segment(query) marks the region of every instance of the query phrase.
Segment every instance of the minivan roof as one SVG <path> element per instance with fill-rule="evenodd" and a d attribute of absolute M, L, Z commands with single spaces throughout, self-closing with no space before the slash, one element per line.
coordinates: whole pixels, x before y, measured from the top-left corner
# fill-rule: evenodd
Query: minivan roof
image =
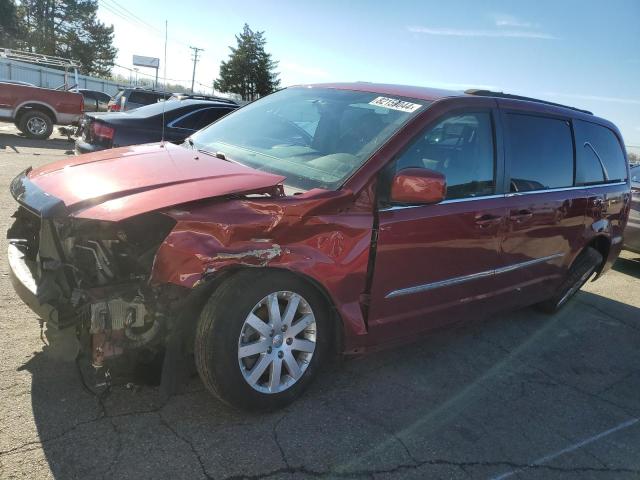
<path fill-rule="evenodd" d="M 369 92 L 376 93 L 383 95 L 399 96 L 430 101 L 436 101 L 444 98 L 459 97 L 480 96 L 503 99 L 530 102 L 557 108 L 568 109 L 588 115 L 593 115 L 592 112 L 574 107 L 564 105 L 539 99 L 480 89 L 469 89 L 463 92 L 458 91 L 425 87 L 364 82 L 353 82 L 349 83 L 327 83 L 319 84 L 297 85 L 301 87 L 315 88 L 328 88 Z"/>
<path fill-rule="evenodd" d="M 387 84 L 364 82 L 353 82 L 351 83 L 327 83 L 319 84 L 297 85 L 301 87 L 318 88 L 328 88 L 369 92 L 385 95 L 391 95 L 433 101 L 448 97 L 464 96 L 464 92 L 415 86 Z"/>

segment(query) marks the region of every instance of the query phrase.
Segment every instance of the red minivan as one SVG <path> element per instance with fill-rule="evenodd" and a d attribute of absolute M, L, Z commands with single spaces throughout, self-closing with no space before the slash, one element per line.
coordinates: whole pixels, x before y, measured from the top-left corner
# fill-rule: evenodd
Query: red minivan
<path fill-rule="evenodd" d="M 628 166 L 620 133 L 614 125 L 585 111 L 538 100 L 487 91 L 452 92 L 415 87 L 353 83 L 290 87 L 243 107 L 188 138 L 182 145 L 164 143 L 127 147 L 84 155 L 21 173 L 10 187 L 19 206 L 8 234 L 11 275 L 15 290 L 46 324 L 52 340 L 64 337 L 66 356 L 84 355 L 100 374 L 115 361 L 164 352 L 163 385 L 169 390 L 183 361 L 193 358 L 205 386 L 223 401 L 247 409 L 273 409 L 287 404 L 301 393 L 333 353 L 353 354 L 414 339 L 416 335 L 468 318 L 485 317 L 507 309 L 536 305 L 549 312 L 558 310 L 588 279 L 606 272 L 620 252 L 631 201 Z"/>

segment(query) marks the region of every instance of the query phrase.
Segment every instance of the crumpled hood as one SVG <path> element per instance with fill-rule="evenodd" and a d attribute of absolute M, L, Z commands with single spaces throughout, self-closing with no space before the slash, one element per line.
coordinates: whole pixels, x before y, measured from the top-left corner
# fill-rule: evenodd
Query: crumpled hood
<path fill-rule="evenodd" d="M 112 221 L 118 221 L 135 215 L 202 199 L 236 194 L 257 193 L 276 193 L 285 177 L 262 172 L 169 143 L 125 147 L 88 154 L 43 166 L 28 173 L 28 178 L 31 183 L 46 194 L 62 201 L 66 207 L 67 214 L 76 217 Z"/>

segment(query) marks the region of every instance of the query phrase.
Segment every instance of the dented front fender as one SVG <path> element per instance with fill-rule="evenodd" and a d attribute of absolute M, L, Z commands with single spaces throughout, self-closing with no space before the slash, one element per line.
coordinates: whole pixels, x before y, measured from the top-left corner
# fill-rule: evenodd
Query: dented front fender
<path fill-rule="evenodd" d="M 367 193 L 355 198 L 350 193 L 317 191 L 294 197 L 217 201 L 188 208 L 174 209 L 164 212 L 178 222 L 157 251 L 150 280 L 155 284 L 173 284 L 192 289 L 223 270 L 234 267 L 268 267 L 285 269 L 310 278 L 323 289 L 343 321 L 346 351 L 355 350 L 363 343 L 367 330 L 360 303 L 361 294 L 365 293 L 373 223 L 373 206 Z"/>

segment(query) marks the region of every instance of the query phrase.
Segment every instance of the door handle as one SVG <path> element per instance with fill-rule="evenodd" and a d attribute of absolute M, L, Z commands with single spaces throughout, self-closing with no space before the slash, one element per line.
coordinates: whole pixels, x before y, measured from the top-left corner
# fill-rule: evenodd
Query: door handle
<path fill-rule="evenodd" d="M 533 212 L 531 210 L 527 209 L 519 209 L 521 210 L 511 212 L 509 218 L 511 218 L 509 219 L 517 222 L 521 222 L 530 218 L 533 216 Z"/>
<path fill-rule="evenodd" d="M 484 228 L 492 225 L 497 224 L 502 220 L 502 215 L 485 214 L 480 215 L 475 215 L 475 224 L 479 226 L 480 228 Z"/>

